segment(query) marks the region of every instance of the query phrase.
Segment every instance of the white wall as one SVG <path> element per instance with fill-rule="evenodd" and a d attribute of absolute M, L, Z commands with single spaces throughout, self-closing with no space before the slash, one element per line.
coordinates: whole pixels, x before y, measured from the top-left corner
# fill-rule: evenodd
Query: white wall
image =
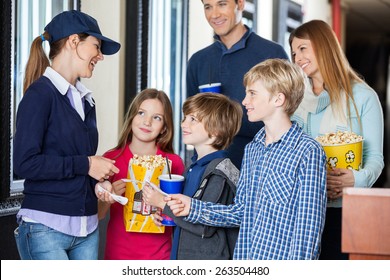
<path fill-rule="evenodd" d="M 83 79 L 82 82 L 92 91 L 96 103 L 97 117 L 97 121 L 99 132 L 99 145 L 97 154 L 101 154 L 113 147 L 117 144 L 119 134 L 123 121 L 124 83 L 125 55 L 124 51 L 125 47 L 125 9 L 126 1 L 118 0 L 81 0 L 81 11 L 90 15 L 97 20 L 102 34 L 121 43 L 121 49 L 116 55 L 104 56 L 104 60 L 99 62 L 96 66 L 93 75 L 90 79 Z"/>
<path fill-rule="evenodd" d="M 324 21 L 331 25 L 332 23 L 331 9 L 330 2 L 329 0 L 296 0 L 294 1 L 300 3 L 303 5 L 304 11 L 304 16 L 303 21 L 306 22 L 315 19 L 323 20 Z"/>
<path fill-rule="evenodd" d="M 189 28 L 188 35 L 189 33 L 188 44 L 188 57 L 191 58 L 192 54 L 201 49 L 209 45 L 213 42 L 213 31 L 206 19 L 204 13 L 203 4 L 201 0 L 190 0 L 189 3 Z"/>
<path fill-rule="evenodd" d="M 331 1 L 327 0 L 315 0 L 317 1 L 309 0 L 292 0 L 299 3 L 303 6 L 303 10 L 304 14 L 303 21 L 306 22 L 311 20 L 316 19 L 322 20 L 326 22 L 332 27 L 332 5 Z M 345 11 L 342 10 L 341 21 L 341 45 L 344 50 L 345 48 L 345 27 L 346 29 L 345 22 Z"/>
<path fill-rule="evenodd" d="M 272 34 L 273 24 L 272 26 L 273 18 L 273 0 L 258 0 L 257 11 L 257 34 L 266 39 L 271 40 L 272 40 Z"/>

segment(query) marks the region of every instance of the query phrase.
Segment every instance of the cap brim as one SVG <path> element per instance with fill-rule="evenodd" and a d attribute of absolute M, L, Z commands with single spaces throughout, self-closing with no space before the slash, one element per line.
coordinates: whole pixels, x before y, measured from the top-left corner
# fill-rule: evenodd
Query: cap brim
<path fill-rule="evenodd" d="M 100 34 L 91 32 L 85 32 L 88 34 L 97 38 L 101 40 L 101 52 L 105 55 L 110 55 L 114 54 L 118 52 L 121 46 L 120 43 L 119 43 L 108 38 Z"/>

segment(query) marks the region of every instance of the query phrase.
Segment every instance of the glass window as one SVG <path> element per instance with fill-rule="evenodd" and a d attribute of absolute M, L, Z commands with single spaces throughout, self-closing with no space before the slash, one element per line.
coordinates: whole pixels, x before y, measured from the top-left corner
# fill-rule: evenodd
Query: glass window
<path fill-rule="evenodd" d="M 6 179 L 2 178 L 1 185 L 1 201 L 5 201 L 7 198 L 18 197 L 23 190 L 23 180 L 13 175 L 12 156 L 12 141 L 15 128 L 15 118 L 18 105 L 23 95 L 23 83 L 25 67 L 28 59 L 30 46 L 33 40 L 43 32 L 46 25 L 54 16 L 63 11 L 78 8 L 79 0 L 13 0 L 4 5 L 2 13 L 2 24 L 10 26 L 10 34 L 7 40 L 2 36 L 5 51 L 1 59 L 7 62 L 10 68 L 8 74 L 2 76 L 1 82 L 8 85 L 9 92 L 3 92 L 2 103 L 7 102 L 2 109 L 10 109 L 1 121 L 5 129 L 9 129 L 9 133 L 3 133 L 9 135 L 10 138 L 2 137 L 2 153 L 7 155 L 6 159 L 10 162 L 5 166 L 10 177 Z M 9 200 L 7 205 L 0 203 L 0 215 L 4 212 L 9 211 Z M 6 13 L 5 9 L 9 9 L 10 13 Z"/>
<path fill-rule="evenodd" d="M 32 42 L 39 34 L 43 33 L 45 25 L 56 15 L 62 12 L 62 11 L 74 9 L 77 1 L 61 0 L 63 1 L 53 0 L 41 0 L 37 1 L 21 0 L 16 0 L 15 17 L 15 34 L 14 38 L 15 52 L 15 59 L 14 88 L 15 92 L 14 97 L 14 113 L 23 94 L 23 87 L 24 69 L 28 59 L 30 46 Z M 45 50 L 48 50 L 48 45 L 44 43 Z"/>
<path fill-rule="evenodd" d="M 12 102 L 13 113 L 11 121 L 12 129 L 11 138 L 15 129 L 15 118 L 17 107 L 23 95 L 23 83 L 25 67 L 28 59 L 30 46 L 33 40 L 44 31 L 44 28 L 49 21 L 56 15 L 66 10 L 74 9 L 77 5 L 77 1 L 73 1 L 65 0 L 61 1 L 55 0 L 42 0 L 36 1 L 20 0 L 16 0 L 15 11 L 15 24 L 14 28 L 15 32 L 14 39 L 15 52 L 14 63 L 14 83 L 13 87 L 14 91 Z M 11 192 L 19 192 L 23 190 L 23 181 L 18 179 L 14 174 L 11 186 Z M 49 51 L 48 44 L 44 43 L 45 50 Z M 13 170 L 12 165 L 12 160 L 11 163 L 11 170 Z"/>
<path fill-rule="evenodd" d="M 187 21 L 188 1 L 182 0 L 168 0 L 170 1 L 150 0 L 149 35 L 149 50 L 148 87 L 153 87 L 164 91 L 169 95 L 172 105 L 174 113 L 174 124 L 181 124 L 181 109 L 182 103 L 185 97 L 185 70 L 187 58 Z M 181 139 L 180 126 L 175 126 L 174 145 L 175 151 L 183 156 L 183 147 L 181 143 Z"/>
<path fill-rule="evenodd" d="M 244 11 L 243 12 L 243 16 L 242 20 L 244 24 L 251 28 L 256 32 L 257 22 L 256 23 L 257 16 L 257 12 L 256 14 L 257 8 L 257 0 L 247 0 L 245 3 Z"/>

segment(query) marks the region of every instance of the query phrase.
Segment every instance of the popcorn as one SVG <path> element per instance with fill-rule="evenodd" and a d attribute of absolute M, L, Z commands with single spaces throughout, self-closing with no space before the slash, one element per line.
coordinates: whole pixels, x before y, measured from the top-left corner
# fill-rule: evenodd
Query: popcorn
<path fill-rule="evenodd" d="M 148 155 L 140 156 L 135 154 L 129 163 L 128 174 L 128 181 L 126 187 L 125 195 L 129 200 L 128 204 L 124 207 L 124 222 L 126 231 L 135 232 L 160 233 L 164 233 L 164 227 L 159 227 L 154 224 L 151 214 L 153 214 L 157 209 L 145 203 L 142 198 L 142 189 L 145 183 L 146 182 L 150 182 L 159 187 L 159 176 L 167 173 L 166 159 L 160 155 Z"/>
<path fill-rule="evenodd" d="M 344 131 L 345 132 L 339 131 L 335 133 L 326 133 L 325 135 L 316 137 L 316 140 L 322 145 L 334 145 L 347 144 L 361 142 L 363 139 L 363 137 L 352 132 Z"/>
<path fill-rule="evenodd" d="M 160 155 L 148 155 L 140 156 L 136 154 L 133 156 L 132 163 L 132 164 L 144 167 L 148 169 L 156 168 L 161 166 L 165 166 L 166 162 L 165 158 L 164 158 Z"/>
<path fill-rule="evenodd" d="M 361 170 L 363 162 L 362 161 L 363 137 L 352 132 L 344 131 L 345 132 L 339 131 L 334 133 L 328 133 L 322 136 L 316 137 L 316 140 L 322 145 L 326 155 L 328 168 L 344 168 L 348 169 Z"/>

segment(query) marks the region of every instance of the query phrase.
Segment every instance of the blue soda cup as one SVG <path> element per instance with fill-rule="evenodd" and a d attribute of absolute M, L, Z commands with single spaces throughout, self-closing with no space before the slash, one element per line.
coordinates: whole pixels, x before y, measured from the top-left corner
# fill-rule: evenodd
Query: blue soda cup
<path fill-rule="evenodd" d="M 213 93 L 221 93 L 221 83 L 212 83 L 210 84 L 206 84 L 199 86 L 199 92 L 202 93 L 210 92 Z"/>
<path fill-rule="evenodd" d="M 169 174 L 159 175 L 160 187 L 160 189 L 166 193 L 169 194 L 173 194 L 182 193 L 183 189 L 184 181 L 184 177 L 180 175 L 171 174 L 171 178 L 170 179 Z M 162 225 L 167 226 L 174 226 L 176 225 L 173 220 L 173 219 L 166 215 L 162 214 Z"/>

